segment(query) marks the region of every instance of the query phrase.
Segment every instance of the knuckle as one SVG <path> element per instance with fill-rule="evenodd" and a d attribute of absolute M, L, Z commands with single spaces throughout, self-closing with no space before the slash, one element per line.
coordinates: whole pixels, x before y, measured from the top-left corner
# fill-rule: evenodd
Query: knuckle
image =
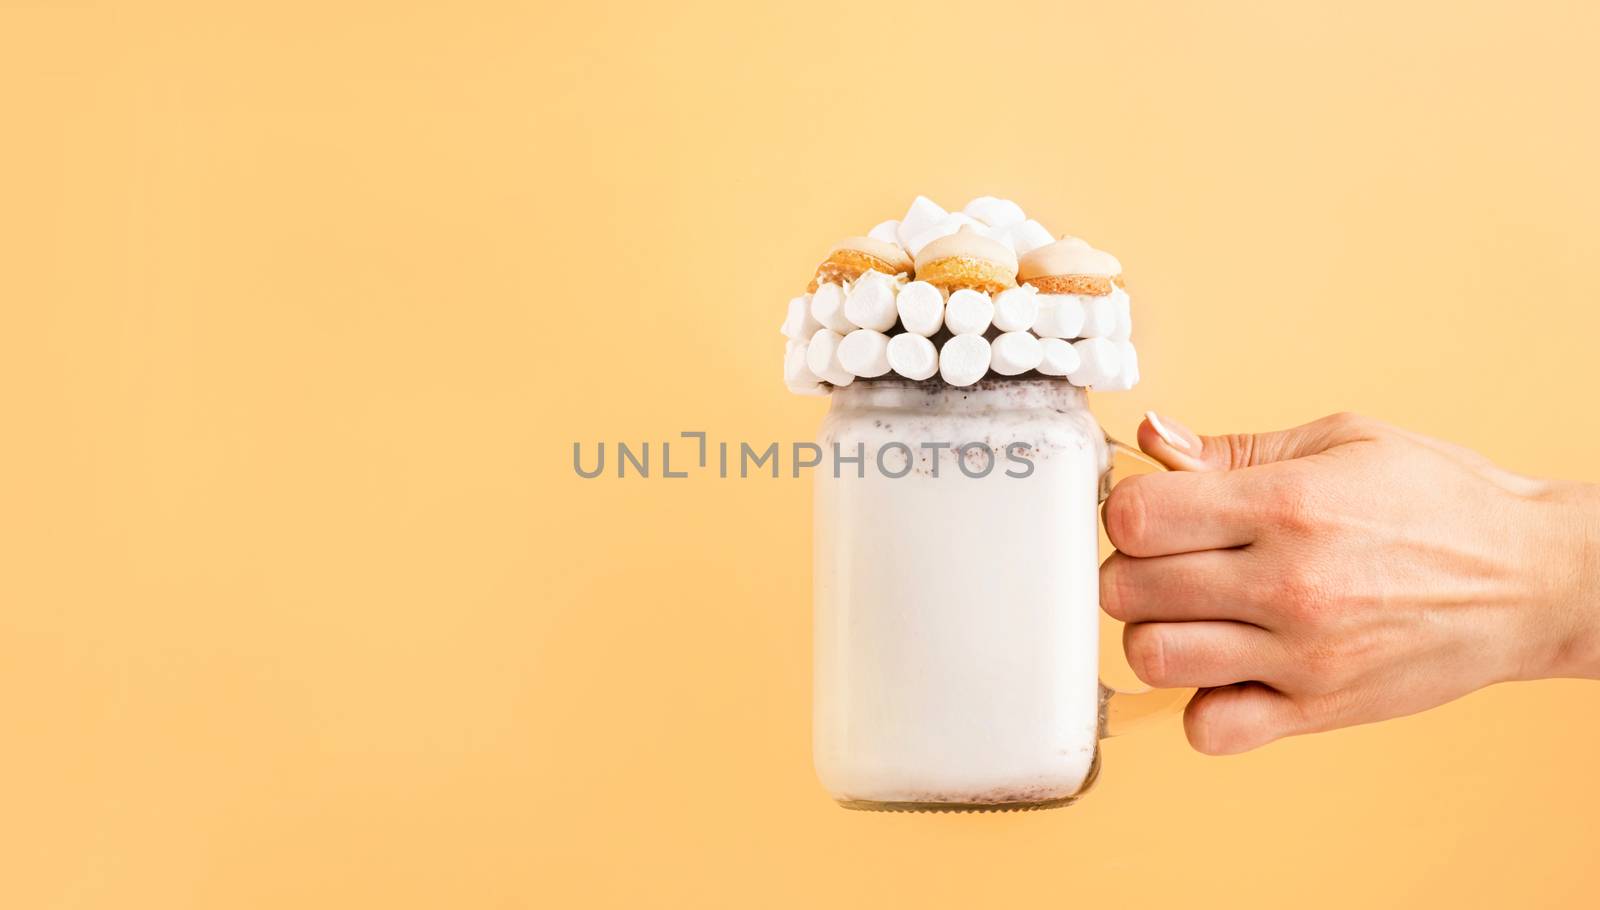
<path fill-rule="evenodd" d="M 1324 419 L 1329 429 L 1338 430 L 1359 430 L 1366 426 L 1368 419 L 1355 412 L 1349 411 L 1341 411 L 1329 415 Z"/>
<path fill-rule="evenodd" d="M 1215 437 L 1226 456 L 1227 468 L 1231 470 L 1252 466 L 1256 455 L 1257 437 L 1252 434 L 1237 433 Z"/>
<path fill-rule="evenodd" d="M 1102 564 L 1099 575 L 1100 591 L 1100 603 L 1103 610 L 1114 619 L 1126 622 L 1129 615 L 1125 584 L 1125 561 L 1114 554 Z"/>
<path fill-rule="evenodd" d="M 1322 420 L 1324 435 L 1334 442 L 1360 439 L 1380 439 L 1392 435 L 1390 425 L 1371 417 L 1348 411 L 1331 414 Z"/>
<path fill-rule="evenodd" d="M 1215 723 L 1202 712 L 1196 712 L 1185 718 L 1184 726 L 1186 735 L 1193 749 L 1205 755 L 1222 755 L 1228 753 L 1220 745 Z"/>
<path fill-rule="evenodd" d="M 1333 729 L 1346 724 L 1346 718 L 1353 716 L 1353 708 L 1361 702 L 1363 696 L 1349 687 L 1341 686 L 1330 686 L 1297 699 L 1294 703 L 1297 710 L 1296 733 L 1310 733 Z"/>
<path fill-rule="evenodd" d="M 1320 625 L 1330 611 L 1331 599 L 1328 587 L 1319 574 L 1304 562 L 1296 561 L 1290 563 L 1279 571 L 1271 586 L 1270 606 L 1280 615 L 1298 623 L 1314 626 Z"/>
<path fill-rule="evenodd" d="M 1297 471 L 1287 475 L 1268 490 L 1264 504 L 1267 520 L 1275 527 L 1283 531 L 1305 533 L 1317 530 L 1321 523 L 1322 510 L 1315 486 Z"/>
<path fill-rule="evenodd" d="M 1349 675 L 1348 661 L 1342 649 L 1329 639 L 1300 647 L 1296 659 L 1299 688 L 1307 695 L 1324 695 L 1337 691 L 1344 686 Z"/>
<path fill-rule="evenodd" d="M 1164 687 L 1172 685 L 1168 643 L 1164 634 L 1159 628 L 1150 624 L 1133 624 L 1124 629 L 1124 650 L 1130 666 L 1140 680 L 1151 686 Z"/>
<path fill-rule="evenodd" d="M 1239 751 L 1237 743 L 1238 731 L 1232 728 L 1225 712 L 1218 710 L 1223 704 L 1216 696 L 1217 690 L 1203 692 L 1192 700 L 1184 716 L 1185 734 L 1193 749 L 1207 755 L 1224 755 Z"/>
<path fill-rule="evenodd" d="M 1150 511 L 1149 494 L 1143 478 L 1136 476 L 1124 479 L 1115 486 L 1107 500 L 1105 510 L 1105 520 L 1107 536 L 1118 550 L 1135 556 L 1148 553 L 1147 544 Z"/>
<path fill-rule="evenodd" d="M 1381 650 L 1372 637 L 1353 629 L 1346 628 L 1335 632 L 1326 631 L 1308 636 L 1294 649 L 1301 675 L 1300 684 L 1307 693 L 1316 696 L 1331 696 L 1357 688 L 1368 668 L 1373 665 L 1374 655 Z"/>

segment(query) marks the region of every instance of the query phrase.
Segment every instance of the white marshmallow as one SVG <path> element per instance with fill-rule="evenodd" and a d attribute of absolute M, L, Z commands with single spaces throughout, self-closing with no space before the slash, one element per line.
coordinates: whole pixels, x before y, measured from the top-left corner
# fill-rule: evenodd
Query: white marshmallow
<path fill-rule="evenodd" d="M 1087 338 L 1107 338 L 1115 331 L 1117 323 L 1116 308 L 1110 296 L 1086 296 L 1082 298 L 1085 315 L 1081 335 Z"/>
<path fill-rule="evenodd" d="M 880 376 L 889 371 L 890 367 L 886 354 L 890 336 L 868 328 L 862 328 L 852 332 L 841 341 L 837 350 L 837 359 L 842 367 L 856 376 L 867 378 Z"/>
<path fill-rule="evenodd" d="M 939 354 L 932 342 L 922 335 L 907 332 L 896 335 L 889 340 L 886 352 L 887 359 L 894 372 L 907 379 L 918 381 L 928 379 L 938 371 L 940 359 Z"/>
<path fill-rule="evenodd" d="M 811 312 L 814 319 L 822 326 L 842 335 L 858 327 L 850 322 L 844 313 L 845 289 L 837 284 L 825 283 L 819 286 L 812 296 L 811 303 Z"/>
<path fill-rule="evenodd" d="M 982 196 L 969 201 L 963 209 L 963 213 L 995 228 L 1005 228 L 1024 221 L 1026 216 L 1021 207 L 1012 201 L 989 196 Z"/>
<path fill-rule="evenodd" d="M 902 219 L 896 231 L 896 238 L 901 246 L 910 250 L 910 239 L 941 221 L 948 215 L 947 211 L 927 197 L 918 195 Z"/>
<path fill-rule="evenodd" d="M 1034 250 L 1055 242 L 1055 238 L 1037 221 L 1031 219 L 1007 227 L 1007 239 L 1016 253 L 1020 257 Z"/>
<path fill-rule="evenodd" d="M 1014 331 L 1001 334 L 991 344 L 992 352 L 991 365 L 993 370 L 1001 375 L 1014 376 L 1038 367 L 1042 361 L 1042 351 L 1040 340 L 1026 331 Z"/>
<path fill-rule="evenodd" d="M 845 319 L 857 326 L 882 332 L 892 327 L 897 318 L 896 299 L 898 284 L 894 278 L 870 269 L 853 282 L 845 298 L 843 313 Z"/>
<path fill-rule="evenodd" d="M 1067 376 L 1079 368 L 1081 361 L 1078 352 L 1070 342 L 1057 338 L 1044 338 L 1040 340 L 1041 352 L 1041 361 L 1037 368 L 1040 373 L 1053 376 Z"/>
<path fill-rule="evenodd" d="M 939 354 L 939 371 L 942 379 L 952 386 L 967 386 L 979 380 L 987 373 L 991 360 L 991 345 L 979 334 L 958 334 L 946 341 Z"/>
<path fill-rule="evenodd" d="M 872 239 L 887 243 L 899 244 L 898 233 L 901 222 L 897 220 L 888 220 L 879 223 L 868 232 L 867 236 Z"/>
<path fill-rule="evenodd" d="M 1095 391 L 1128 391 L 1136 385 L 1140 378 L 1136 351 L 1131 342 L 1114 342 L 1119 350 L 1120 368 L 1117 375 L 1106 381 L 1095 385 Z"/>
<path fill-rule="evenodd" d="M 807 341 L 821 325 L 812 317 L 810 309 L 811 295 L 807 294 L 790 300 L 786 317 L 780 330 L 785 337 L 794 341 Z"/>
<path fill-rule="evenodd" d="M 1101 338 L 1085 338 L 1072 344 L 1079 354 L 1081 362 L 1078 368 L 1067 375 L 1073 385 L 1084 387 L 1097 387 L 1114 379 L 1121 372 L 1121 353 L 1116 342 Z"/>
<path fill-rule="evenodd" d="M 855 377 L 840 364 L 837 353 L 839 345 L 843 340 L 842 336 L 828 329 L 824 328 L 814 334 L 806 348 L 806 363 L 811 372 L 821 379 L 837 386 L 848 386 Z"/>
<path fill-rule="evenodd" d="M 1010 246 L 1010 241 L 1006 228 L 1000 228 L 988 226 L 980 222 L 976 222 L 970 226 L 972 230 L 982 236 L 984 236 Z"/>
<path fill-rule="evenodd" d="M 1118 341 L 1130 341 L 1132 328 L 1131 303 L 1129 296 L 1125 290 L 1114 285 L 1110 296 L 1115 309 L 1116 325 L 1109 337 Z"/>
<path fill-rule="evenodd" d="M 994 317 L 995 307 L 989 296 L 983 292 L 964 288 L 951 293 L 945 309 L 945 325 L 953 335 L 969 334 L 980 335 L 988 329 Z"/>
<path fill-rule="evenodd" d="M 902 327 L 908 332 L 921 336 L 930 336 L 936 333 L 943 324 L 945 301 L 943 292 L 936 286 L 924 281 L 913 281 L 901 287 L 896 299 L 896 306 Z"/>
<path fill-rule="evenodd" d="M 1037 298 L 1038 313 L 1032 329 L 1037 336 L 1069 339 L 1080 337 L 1085 317 L 1084 305 L 1076 296 L 1065 295 L 1039 294 Z"/>
<path fill-rule="evenodd" d="M 784 363 L 784 377 L 787 388 L 793 393 L 803 395 L 826 395 L 826 389 L 820 384 L 820 380 L 809 368 L 806 355 L 807 345 L 803 342 L 790 341 Z"/>
<path fill-rule="evenodd" d="M 1032 328 L 1038 315 L 1038 291 L 1028 284 L 1019 287 L 1006 289 L 993 298 L 994 312 L 992 325 L 1004 332 L 1022 332 Z"/>
<path fill-rule="evenodd" d="M 913 235 L 902 245 L 914 259 L 926 245 L 937 239 L 954 234 L 963 226 L 970 226 L 977 232 L 986 236 L 992 236 L 993 232 L 991 228 L 962 213 L 951 213 L 933 224 Z"/>

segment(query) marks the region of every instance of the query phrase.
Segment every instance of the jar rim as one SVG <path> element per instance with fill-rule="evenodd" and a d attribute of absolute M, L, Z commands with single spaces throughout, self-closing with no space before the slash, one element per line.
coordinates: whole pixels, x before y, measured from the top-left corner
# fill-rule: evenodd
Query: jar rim
<path fill-rule="evenodd" d="M 1035 377 L 986 378 L 968 386 L 956 387 L 936 378 L 919 381 L 896 377 L 858 379 L 847 386 L 832 389 L 831 409 L 869 407 L 989 409 L 1029 409 L 1074 410 L 1087 408 L 1086 390 L 1058 377 Z"/>

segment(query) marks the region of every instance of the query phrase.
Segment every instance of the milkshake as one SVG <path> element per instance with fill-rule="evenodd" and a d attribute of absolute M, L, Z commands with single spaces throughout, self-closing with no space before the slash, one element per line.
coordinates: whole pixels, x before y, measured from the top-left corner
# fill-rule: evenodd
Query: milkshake
<path fill-rule="evenodd" d="M 853 464 L 818 472 L 815 490 L 814 762 L 822 784 L 839 802 L 854 808 L 996 808 L 1060 804 L 1082 791 L 1094 774 L 1098 734 L 1097 493 L 1106 455 L 1105 440 L 1088 414 L 1081 389 L 1054 382 L 988 382 L 966 389 L 903 381 L 860 384 L 836 391 L 819 440 L 825 452 L 867 453 L 862 477 Z M 925 446 L 935 442 L 968 445 L 965 453 Z M 878 451 L 884 451 L 888 474 L 878 471 Z"/>
<path fill-rule="evenodd" d="M 786 336 L 785 383 L 795 394 L 832 396 L 819 438 L 825 464 L 814 476 L 814 765 L 824 788 L 845 808 L 888 810 L 995 810 L 1065 805 L 1085 790 L 1098 772 L 1098 741 L 1121 710 L 1098 681 L 1098 503 L 1108 483 L 1108 441 L 1088 411 L 1085 392 L 1131 389 L 1139 377 L 1129 298 L 1117 258 L 1074 236 L 1055 237 L 1010 201 L 981 196 L 956 213 L 919 196 L 904 217 L 836 243 L 816 268 L 804 295 L 792 299 L 781 332 Z"/>

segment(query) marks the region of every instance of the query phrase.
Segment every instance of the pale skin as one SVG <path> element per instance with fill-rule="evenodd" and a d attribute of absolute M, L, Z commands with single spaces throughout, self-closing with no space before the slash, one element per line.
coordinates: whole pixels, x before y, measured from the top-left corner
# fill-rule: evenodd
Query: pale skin
<path fill-rule="evenodd" d="M 1103 609 L 1126 623 L 1124 645 L 1131 667 L 1145 682 L 1160 687 L 1199 687 L 1185 713 L 1185 730 L 1194 749 L 1214 755 L 1248 751 L 1283 737 L 1415 714 L 1496 682 L 1562 677 L 1600 678 L 1600 487 L 1513 475 L 1472 451 L 1359 416 L 1341 414 L 1278 433 L 1201 437 L 1165 416 L 1139 426 L 1139 447 L 1172 470 L 1128 477 L 1115 486 L 1105 506 L 1106 529 L 1117 550 L 1101 567 Z"/>

